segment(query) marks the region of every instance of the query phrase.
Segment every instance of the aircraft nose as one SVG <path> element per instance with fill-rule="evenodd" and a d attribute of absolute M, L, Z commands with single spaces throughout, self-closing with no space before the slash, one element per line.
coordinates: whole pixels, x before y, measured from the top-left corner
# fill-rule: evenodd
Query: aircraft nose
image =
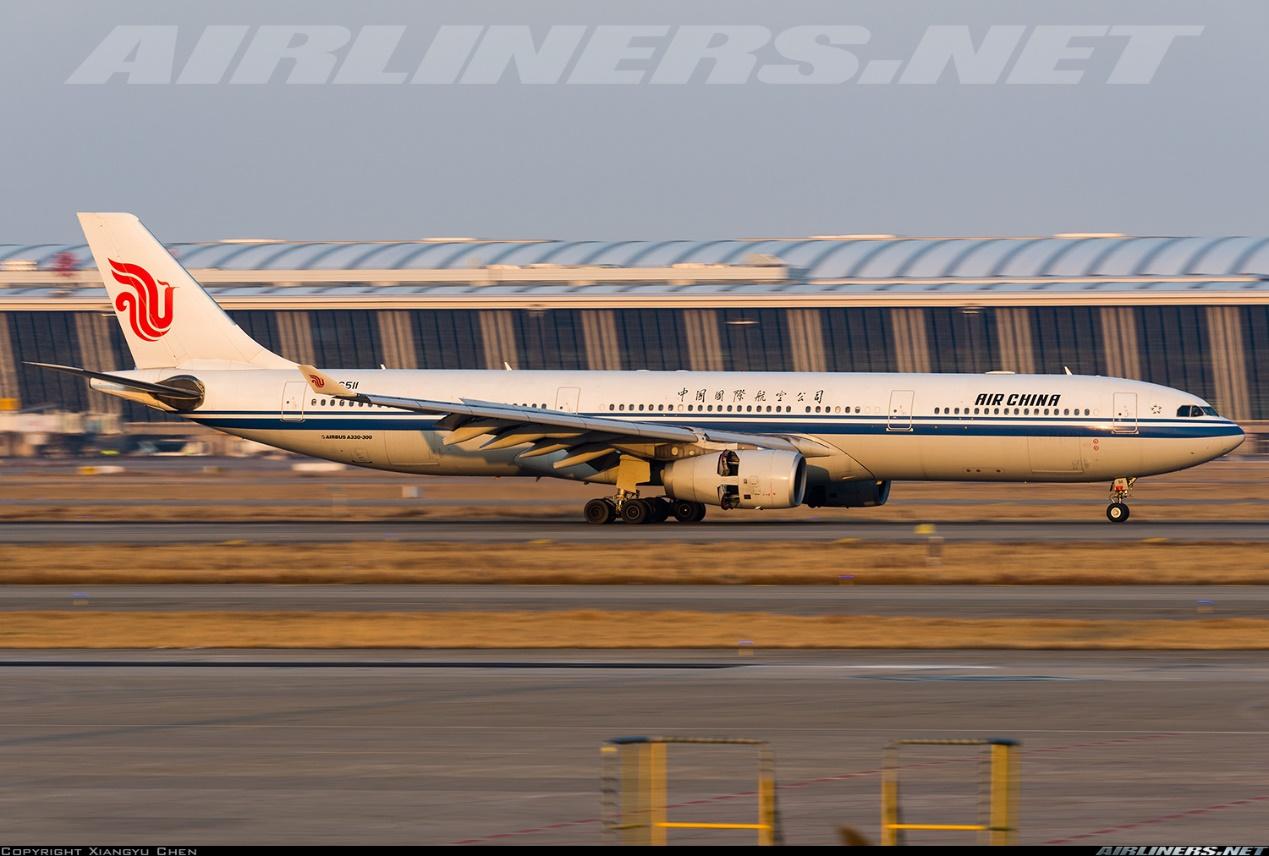
<path fill-rule="evenodd" d="M 1222 455 L 1227 454 L 1240 446 L 1245 441 L 1245 432 L 1236 424 L 1231 422 L 1230 425 L 1236 432 L 1225 438 L 1220 453 Z"/>

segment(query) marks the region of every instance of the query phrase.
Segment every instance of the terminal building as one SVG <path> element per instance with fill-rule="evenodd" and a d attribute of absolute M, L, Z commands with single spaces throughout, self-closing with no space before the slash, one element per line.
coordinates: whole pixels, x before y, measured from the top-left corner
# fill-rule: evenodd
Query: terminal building
<path fill-rule="evenodd" d="M 254 338 L 285 357 L 324 367 L 840 371 L 1077 373 L 1147 380 L 1197 393 L 1252 432 L 1269 433 L 1269 238 L 1130 237 L 1108 233 L 1017 238 L 914 238 L 885 235 L 835 235 L 702 241 L 581 241 L 442 238 L 392 242 L 297 242 L 242 240 L 168 245 L 172 252 Z M 0 245 L 0 397 L 19 410 L 56 410 L 110 417 L 136 431 L 177 430 L 179 425 L 147 409 L 90 391 L 77 379 L 25 366 L 24 361 L 52 362 L 106 370 L 132 367 L 86 246 Z"/>

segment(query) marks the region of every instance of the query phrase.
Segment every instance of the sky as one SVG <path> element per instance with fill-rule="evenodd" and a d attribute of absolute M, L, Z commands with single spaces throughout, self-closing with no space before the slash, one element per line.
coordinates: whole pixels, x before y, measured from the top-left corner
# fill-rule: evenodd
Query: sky
<path fill-rule="evenodd" d="M 1038 235 L 1079 231 L 1155 235 L 1268 234 L 1269 68 L 1269 5 L 1260 0 L 1061 0 L 892 0 L 868 1 L 640 0 L 506 2 L 429 0 L 177 3 L 8 0 L 0 6 L 0 243 L 77 242 L 76 210 L 132 210 L 166 242 L 252 238 L 379 240 L 447 236 L 621 240 L 878 233 L 909 235 Z M 739 85 L 708 85 L 708 64 L 685 85 L 529 85 L 510 74 L 492 85 L 291 85 L 284 64 L 267 84 L 137 85 L 120 73 L 103 85 L 67 83 L 118 25 L 176 26 L 175 72 L 179 72 L 206 26 L 263 25 L 405 26 L 396 67 L 412 72 L 441 25 L 529 25 L 537 35 L 557 25 L 761 25 L 776 34 L 797 26 L 853 25 L 867 30 L 869 43 L 853 50 L 859 58 L 910 58 L 930 25 L 960 26 L 982 35 L 992 26 L 1111 25 L 1195 25 L 1203 31 L 1174 41 L 1148 85 L 1107 84 L 1123 40 L 1092 39 L 1093 56 L 1061 65 L 1087 69 L 1077 85 L 968 84 L 949 74 L 933 85 L 772 85 L 756 78 Z"/>

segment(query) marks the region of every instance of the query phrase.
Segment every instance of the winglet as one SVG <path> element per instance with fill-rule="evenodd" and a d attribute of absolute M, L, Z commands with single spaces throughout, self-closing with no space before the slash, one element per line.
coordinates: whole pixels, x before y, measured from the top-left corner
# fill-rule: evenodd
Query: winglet
<path fill-rule="evenodd" d="M 342 398 L 356 398 L 357 394 L 332 377 L 313 366 L 301 364 L 298 367 L 306 382 L 315 393 Z"/>

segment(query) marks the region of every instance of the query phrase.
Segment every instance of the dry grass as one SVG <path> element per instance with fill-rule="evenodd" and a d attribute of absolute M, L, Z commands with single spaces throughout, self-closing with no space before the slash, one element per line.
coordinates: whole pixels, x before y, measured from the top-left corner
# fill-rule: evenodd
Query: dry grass
<path fill-rule="evenodd" d="M 0 625 L 0 648 L 293 648 L 544 649 L 735 648 L 744 639 L 754 648 L 1061 649 L 1125 649 L 1186 650 L 1269 649 L 1269 620 L 1249 619 L 1142 620 L 964 619 L 856 616 L 836 617 L 743 613 L 566 611 L 556 612 L 419 613 L 240 613 L 54 612 L 6 612 Z"/>
<path fill-rule="evenodd" d="M 137 547 L 104 545 L 0 546 L 0 584 L 258 583 L 579 584 L 884 584 L 1269 584 L 1269 549 L 1257 543 L 945 544 L 940 565 L 929 566 L 925 544 L 800 542 L 796 543 L 675 544 L 672 549 L 647 549 L 631 541 L 599 545 L 534 542 L 528 544 L 364 543 L 281 545 L 237 543 Z"/>
<path fill-rule="evenodd" d="M 253 468 L 252 462 L 238 463 L 225 470 L 205 473 L 190 469 L 189 461 L 172 462 L 172 470 L 87 477 L 52 473 L 9 472 L 0 483 L 0 499 L 22 500 L 23 505 L 0 505 L 0 520 L 304 520 L 561 518 L 579 519 L 583 502 L 609 489 L 550 479 L 454 479 L 398 475 L 357 469 L 316 477 Z M 902 482 L 895 485 L 889 505 L 872 509 L 797 509 L 730 513 L 734 516 L 765 519 L 866 521 L 1099 519 L 1106 495 L 1106 484 L 1023 484 Z M 1231 459 L 1170 475 L 1142 479 L 1133 498 L 1136 519 L 1263 519 L 1269 502 L 1269 466 L 1256 459 Z M 402 487 L 417 487 L 429 505 L 402 496 Z M 270 501 L 266 506 L 244 506 L 236 504 L 241 497 Z M 196 500 L 211 503 L 203 508 L 170 504 L 174 500 Z M 144 505 L 118 505 L 119 498 L 149 500 Z M 355 505 L 360 500 L 380 501 L 380 506 Z M 92 505 L 58 504 L 69 498 Z M 321 501 L 316 505 L 296 505 L 294 500 Z M 129 458 L 111 462 L 130 466 Z"/>

